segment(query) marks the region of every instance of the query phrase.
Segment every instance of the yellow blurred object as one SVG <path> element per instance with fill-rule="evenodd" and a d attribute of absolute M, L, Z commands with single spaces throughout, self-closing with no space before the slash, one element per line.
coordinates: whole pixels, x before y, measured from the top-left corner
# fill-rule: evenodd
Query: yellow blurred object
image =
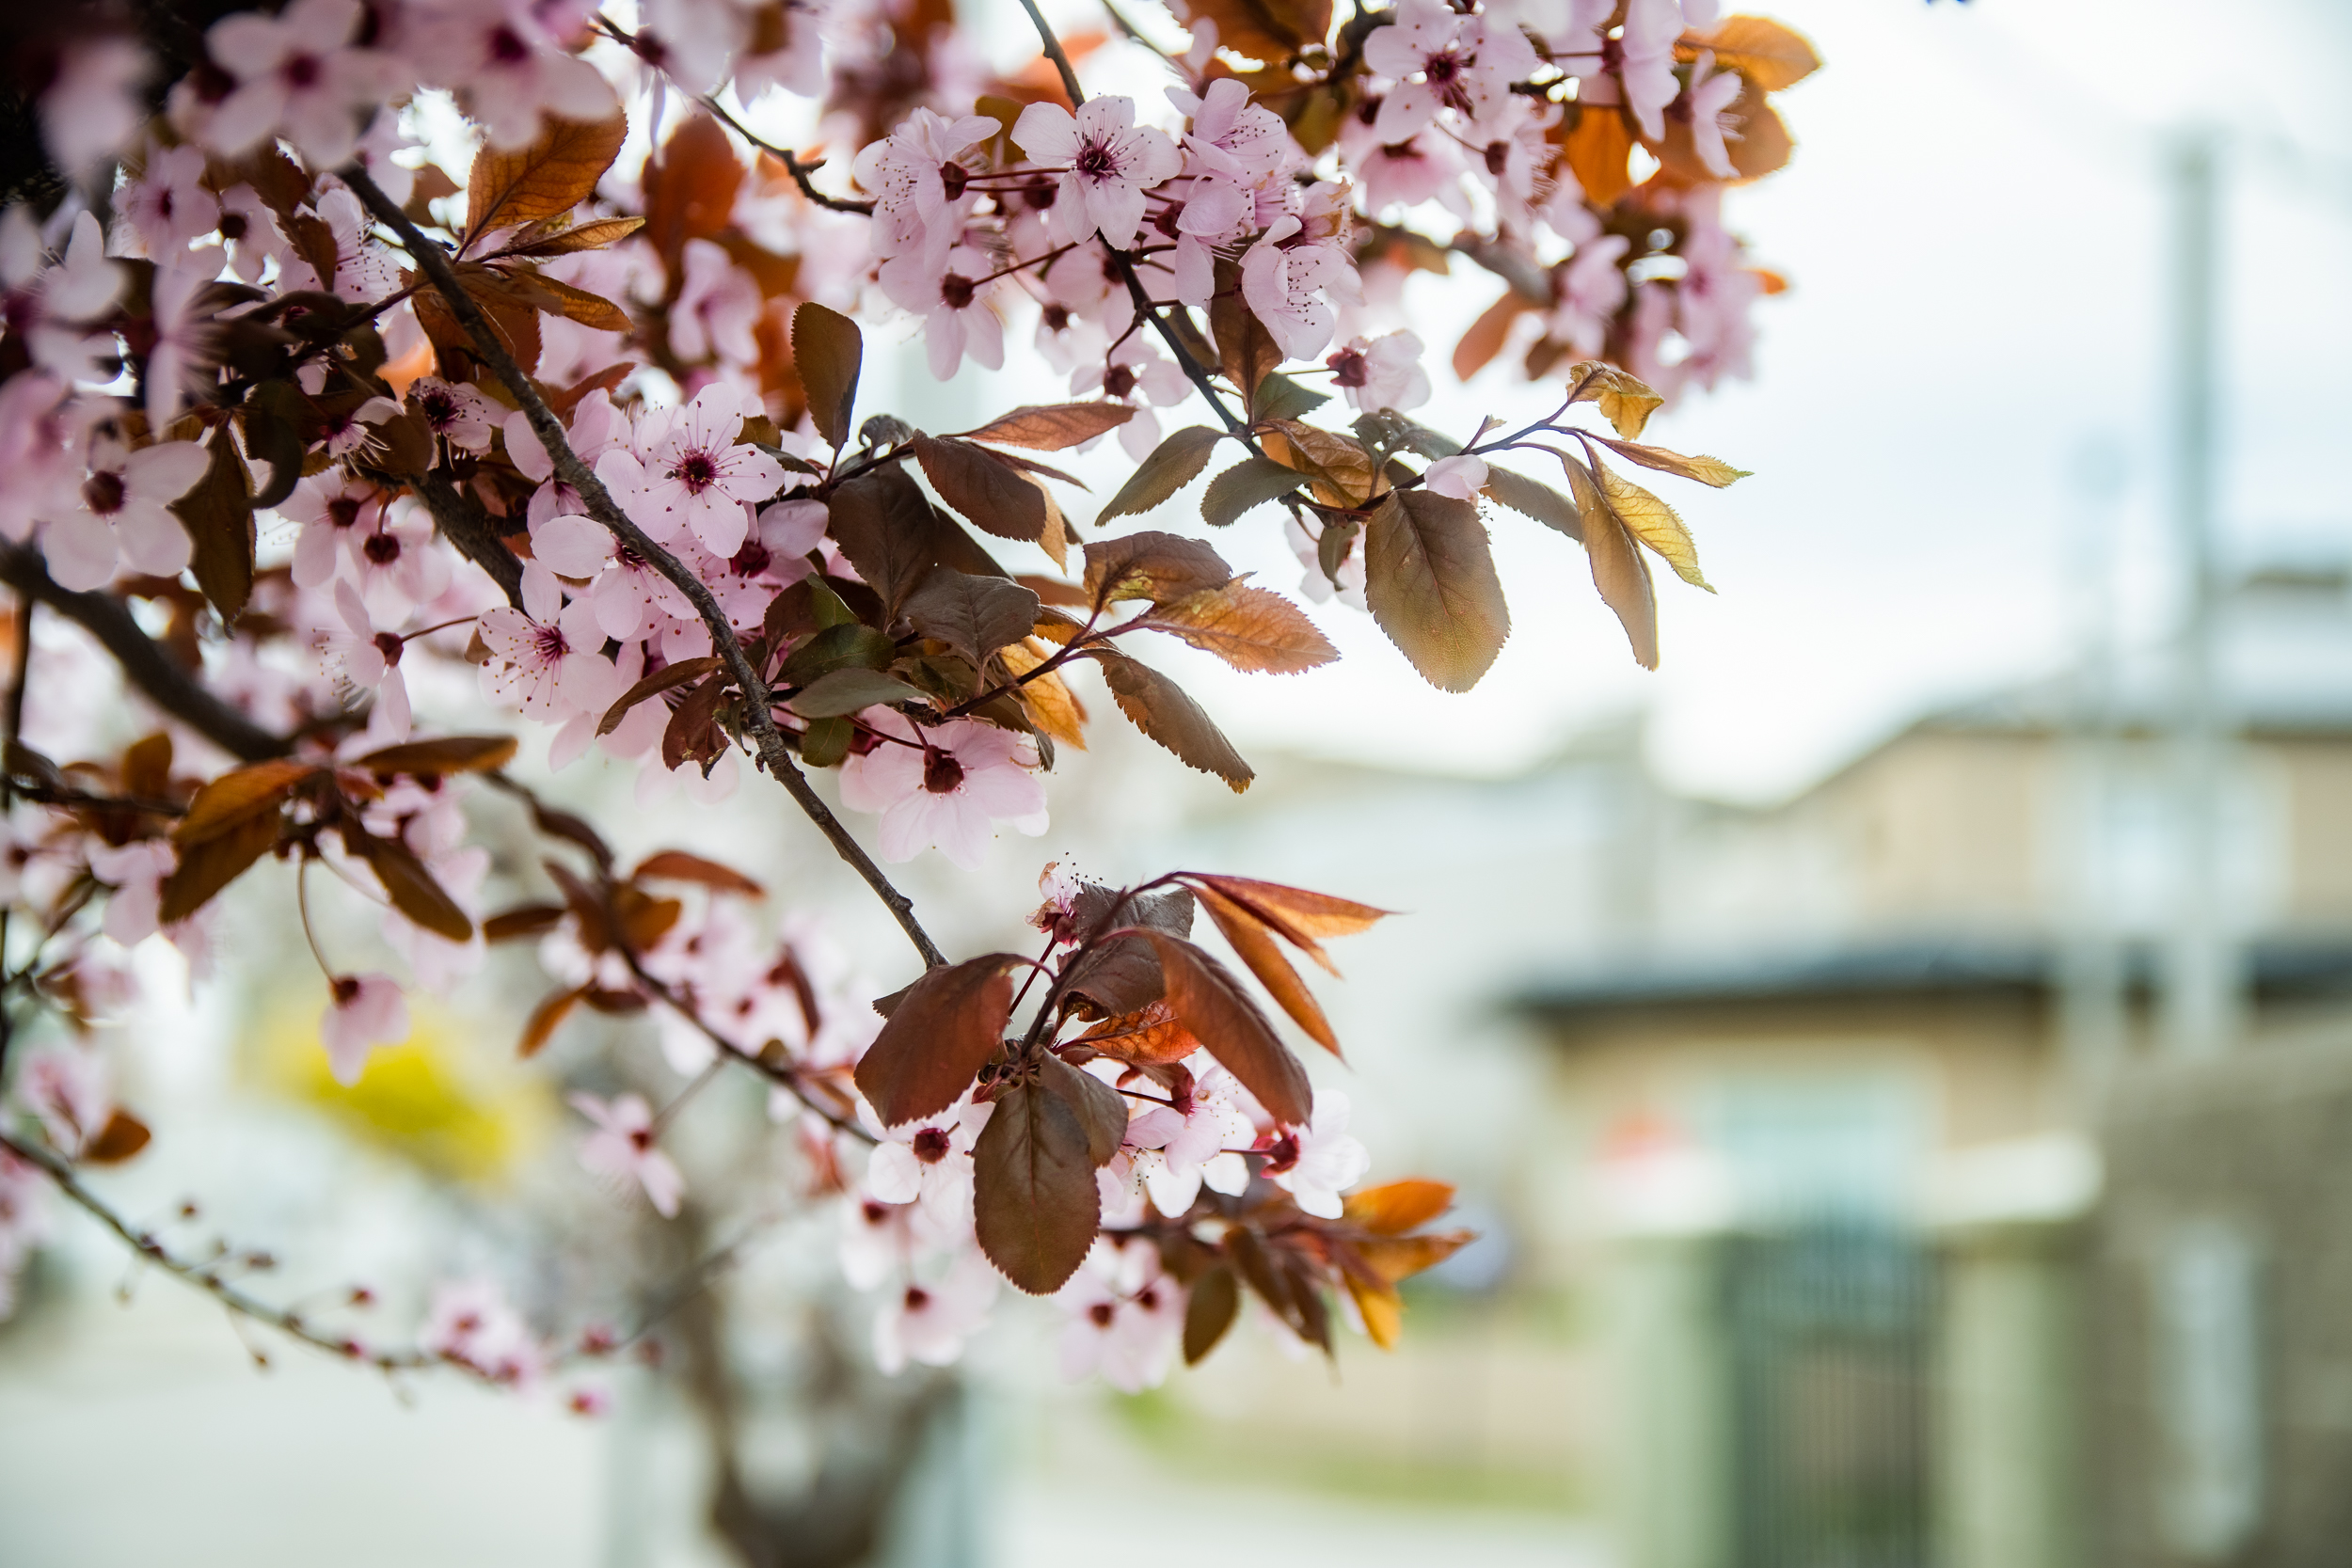
<path fill-rule="evenodd" d="M 278 1009 L 259 1036 L 258 1069 L 267 1086 L 320 1112 L 363 1140 L 447 1180 L 495 1185 L 537 1147 L 548 1133 L 552 1109 L 544 1080 L 469 1051 L 455 1020 L 411 996 L 411 1037 L 400 1045 L 375 1049 L 356 1085 L 342 1085 L 332 1077 L 314 1010 L 288 1006 Z"/>

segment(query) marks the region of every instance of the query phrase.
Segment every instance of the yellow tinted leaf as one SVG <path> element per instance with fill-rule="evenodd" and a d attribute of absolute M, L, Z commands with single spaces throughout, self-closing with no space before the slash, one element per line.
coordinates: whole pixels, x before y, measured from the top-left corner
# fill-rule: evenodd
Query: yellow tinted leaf
<path fill-rule="evenodd" d="M 1673 508 L 1653 493 L 1623 478 L 1597 462 L 1594 466 L 1604 497 L 1634 537 L 1666 561 L 1687 583 L 1713 592 L 1700 571 L 1694 543 L 1688 530 Z"/>

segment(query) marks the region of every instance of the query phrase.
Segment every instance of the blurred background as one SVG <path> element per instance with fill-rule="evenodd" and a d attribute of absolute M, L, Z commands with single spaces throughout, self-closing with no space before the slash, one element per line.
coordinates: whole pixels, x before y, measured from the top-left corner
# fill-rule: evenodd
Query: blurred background
<path fill-rule="evenodd" d="M 411 1322 L 423 1280 L 507 1269 L 518 1301 L 569 1321 L 596 1309 L 590 1242 L 660 1274 L 764 1211 L 718 1286 L 679 1311 L 671 1366 L 602 1374 L 603 1418 L 426 1378 L 401 1386 L 262 1342 L 66 1215 L 0 1335 L 0 1563 L 598 1564 L 1536 1564 L 1603 1568 L 1985 1568 L 2340 1562 L 2352 1530 L 2352 10 L 2325 0 L 1789 0 L 1827 68 L 1786 97 L 1797 159 L 1725 213 L 1790 291 L 1759 306 L 1756 378 L 1661 415 L 1658 438 L 1756 470 L 1730 492 L 1681 498 L 1719 596 L 1662 589 L 1663 670 L 1638 672 L 1571 546 L 1507 515 L 1494 529 L 1518 630 L 1475 694 L 1429 691 L 1364 616 L 1316 606 L 1343 662 L 1275 680 L 1155 650 L 1261 769 L 1247 797 L 1180 768 L 1114 721 L 1063 767 L 1046 838 L 1000 842 L 984 877 L 918 863 L 908 882 L 951 950 L 1003 941 L 1047 858 L 1112 880 L 1185 864 L 1289 880 L 1406 911 L 1337 953 L 1348 978 L 1323 992 L 1350 1060 L 1314 1063 L 1320 1088 L 1348 1094 L 1378 1180 L 1421 1172 L 1454 1181 L 1480 1242 L 1412 1286 L 1405 1348 L 1294 1359 L 1263 1323 L 1147 1396 L 1058 1384 L 1050 1311 L 1011 1307 L 954 1372 L 881 1379 L 867 1352 L 867 1306 L 826 1283 L 836 1229 L 731 1159 L 761 1124 L 755 1094 L 699 1100 L 676 1141 L 708 1208 L 669 1232 L 614 1205 L 572 1167 L 567 1112 L 510 1045 L 540 986 L 527 958 L 462 981 L 350 1092 L 316 1064 L 314 977 L 287 964 L 291 904 L 242 887 L 220 959 L 236 983 L 199 1014 L 153 1006 L 128 1030 L 129 1090 L 159 1138 L 108 1190 L 189 1247 L 266 1248 L 275 1299 L 372 1281 L 389 1324 Z M 907 979 L 879 911 L 770 800 L 630 818 L 630 778 L 587 763 L 561 787 L 646 836 L 765 869 L 776 906 L 818 914 L 880 992 Z M 868 401 L 909 416 L 1051 395 L 1012 373 L 939 388 L 896 360 Z M 1439 358 L 1492 293 L 1475 278 L 1415 277 L 1409 312 Z M 1496 368 L 1422 412 L 1446 429 L 1542 401 Z M 1217 545 L 1285 590 L 1296 561 L 1267 529 Z M 575 1076 L 613 1054 L 591 1025 L 549 1051 Z M 1023 47 L 978 8 L 977 47 Z M 151 942 L 153 993 L 186 994 Z"/>

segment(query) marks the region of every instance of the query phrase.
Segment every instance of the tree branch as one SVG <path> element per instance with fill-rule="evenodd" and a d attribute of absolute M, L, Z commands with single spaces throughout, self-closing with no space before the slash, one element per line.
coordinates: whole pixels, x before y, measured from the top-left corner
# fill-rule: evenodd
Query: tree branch
<path fill-rule="evenodd" d="M 388 483 L 405 484 L 414 490 L 434 517 L 441 532 L 459 552 L 485 571 L 515 608 L 522 608 L 522 563 L 500 538 L 485 510 L 469 499 L 437 472 L 428 470 L 408 478 L 371 474 Z"/>
<path fill-rule="evenodd" d="M 0 544 L 0 578 L 28 599 L 47 606 L 87 629 L 117 661 L 127 678 L 170 718 L 184 723 L 242 761 L 252 762 L 286 755 L 293 750 L 291 740 L 262 728 L 218 697 L 144 632 L 123 601 L 101 593 L 69 591 L 54 581 L 39 553 L 28 546 Z"/>
<path fill-rule="evenodd" d="M 893 884 L 825 803 L 801 770 L 774 721 L 771 690 L 743 650 L 727 615 L 707 585 L 629 519 L 569 444 L 564 427 L 465 291 L 447 257 L 428 241 L 358 165 L 342 169 L 340 177 L 401 242 L 433 281 L 472 340 L 477 353 L 506 384 L 548 452 L 556 474 L 579 495 L 589 515 L 667 578 L 686 596 L 711 633 L 714 647 L 746 699 L 747 719 L 761 762 L 891 912 L 929 966 L 945 965 L 946 958 L 914 914 L 912 901 Z"/>

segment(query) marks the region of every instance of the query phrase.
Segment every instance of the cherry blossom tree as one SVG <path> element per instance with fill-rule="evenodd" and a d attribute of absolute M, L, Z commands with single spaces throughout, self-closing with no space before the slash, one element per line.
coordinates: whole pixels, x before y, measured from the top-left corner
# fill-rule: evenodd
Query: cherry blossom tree
<path fill-rule="evenodd" d="M 1724 191 L 1779 168 L 1791 145 L 1772 100 L 1817 64 L 1794 32 L 1692 0 L 1415 0 L 1338 15 L 1327 0 L 1188 0 L 1099 49 L 1161 73 L 1159 97 L 1100 96 L 1036 7 L 1037 63 L 1005 77 L 978 66 L 945 0 L 648 0 L 628 13 L 580 1 L 295 0 L 280 8 L 87 0 L 19 24 L 22 124 L 0 166 L 0 575 L 15 596 L 0 939 L 0 1299 L 63 1202 L 87 1210 L 144 1258 L 284 1337 L 391 1372 L 436 1369 L 521 1386 L 650 1340 L 661 1326 L 534 1321 L 482 1278 L 438 1281 L 414 1331 L 358 1334 L 272 1302 L 118 1214 L 102 1173 L 151 1141 L 112 1091 L 103 1025 L 134 1001 L 131 947 L 173 942 L 208 982 L 222 891 L 253 878 L 291 881 L 316 961 L 319 1048 L 345 1082 L 409 1032 L 408 996 L 480 966 L 490 944 L 532 943 L 547 987 L 519 1040 L 532 1058 L 583 1014 L 631 1023 L 691 1085 L 673 1100 L 574 1090 L 576 1152 L 613 1201 L 691 1218 L 698 1198 L 674 1148 L 678 1103 L 722 1072 L 763 1082 L 803 1199 L 839 1207 L 842 1275 L 874 1295 L 878 1364 L 944 1366 L 1014 1292 L 1059 1302 L 1066 1369 L 1136 1389 L 1211 1353 L 1253 1296 L 1282 1331 L 1329 1350 L 1336 1322 L 1395 1344 L 1405 1280 L 1459 1247 L 1441 1182 L 1373 1185 L 1342 1092 L 1317 1093 L 1287 1032 L 1336 1055 L 1340 1042 L 1298 968 L 1385 911 L 1231 871 L 1178 870 L 1126 887 L 1046 866 L 1029 952 L 945 953 L 885 867 L 933 853 L 969 870 L 994 837 L 1045 829 L 1059 752 L 1086 744 L 1085 680 L 1178 764 L 1247 788 L 1250 765 L 1144 650 L 1171 638 L 1249 673 L 1296 673 L 1337 657 L 1312 619 L 1168 515 L 1200 475 L 1200 524 L 1281 528 L 1303 562 L 1302 594 L 1365 611 L 1434 687 L 1465 691 L 1493 664 L 1512 625 L 1487 530 L 1538 523 L 1573 540 L 1642 665 L 1658 662 L 1652 557 L 1704 588 L 1692 534 L 1632 469 L 1723 487 L 1740 471 L 1642 439 L 1659 407 L 1748 370 L 1751 308 L 1778 286 L 1723 224 Z M 455 733 L 428 699 L 470 663 L 490 708 L 548 733 L 552 775 L 594 752 L 633 766 L 651 819 L 741 790 L 777 789 L 888 909 L 913 954 L 842 956 L 798 914 L 770 928 L 762 870 L 668 849 L 627 864 L 504 733 Z M 1515 356 L 1527 412 L 1453 436 L 1415 421 L 1434 384 L 1397 303 L 1406 275 L 1461 267 L 1502 292 L 1450 356 L 1454 377 Z M 969 363 L 1066 377 L 1070 394 L 923 431 L 866 399 L 866 330 L 897 320 L 945 380 Z M 127 702 L 152 722 L 115 754 L 48 755 L 41 713 Z M 406 973 L 354 972 L 310 919 L 324 896 L 373 903 Z M 1126 478 L 1082 525 L 1055 454 L 1114 436 Z M 526 814 L 536 847 L 495 874 L 468 805 L 496 796 Z M 749 129 L 774 99 L 807 100 L 822 148 L 797 151 Z M 419 119 L 429 101 L 462 115 L 476 146 L 462 170 Z M 71 626 L 88 657 L 36 651 L 35 617 Z"/>

